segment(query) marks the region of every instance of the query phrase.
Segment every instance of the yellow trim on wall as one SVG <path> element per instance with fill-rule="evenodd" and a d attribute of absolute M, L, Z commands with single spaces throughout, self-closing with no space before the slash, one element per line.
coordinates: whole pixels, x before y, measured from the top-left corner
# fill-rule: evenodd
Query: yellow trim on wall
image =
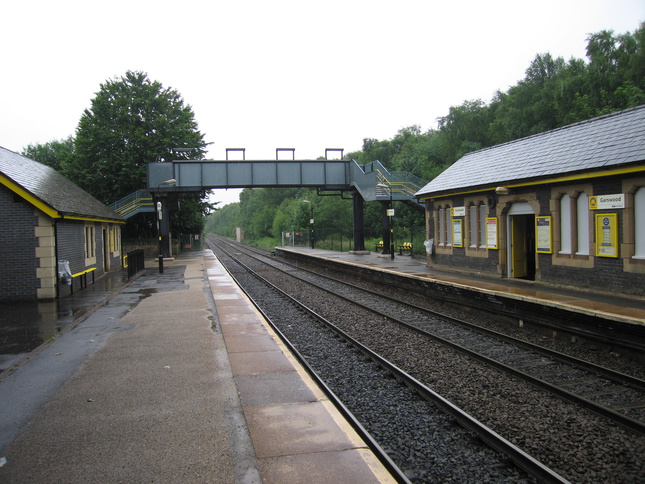
<path fill-rule="evenodd" d="M 7 188 L 23 198 L 50 217 L 53 218 L 62 218 L 61 214 L 50 206 L 46 204 L 18 185 L 5 176 L 0 173 L 0 182 L 7 187 Z"/>
<path fill-rule="evenodd" d="M 0 173 L 0 183 L 7 187 L 10 190 L 21 197 L 48 216 L 55 219 L 62 219 L 97 222 L 104 223 L 125 224 L 125 221 L 100 218 L 65 215 L 40 200 L 5 176 Z"/>
<path fill-rule="evenodd" d="M 74 216 L 68 215 L 64 215 L 64 220 L 75 220 L 91 222 L 107 223 L 116 224 L 125 224 L 125 221 L 121 221 L 109 219 L 105 219 L 88 217 Z"/>

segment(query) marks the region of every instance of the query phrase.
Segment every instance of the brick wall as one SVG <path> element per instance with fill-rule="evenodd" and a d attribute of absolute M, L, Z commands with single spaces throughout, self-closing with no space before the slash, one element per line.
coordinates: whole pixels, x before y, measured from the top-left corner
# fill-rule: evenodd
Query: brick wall
<path fill-rule="evenodd" d="M 625 272 L 621 253 L 618 258 L 608 257 L 597 257 L 593 251 L 587 256 L 579 256 L 587 261 L 586 265 L 573 263 L 561 265 L 553 263 L 553 254 L 537 254 L 538 261 L 536 279 L 546 283 L 577 288 L 603 291 L 631 295 L 645 295 L 645 273 Z M 436 250 L 434 254 L 427 258 L 429 267 L 499 276 L 500 251 L 488 250 L 488 257 L 467 257 L 465 248 L 453 247 L 447 251 Z M 623 178 L 618 176 L 591 180 L 593 187 L 593 194 L 621 193 Z M 552 215 L 550 209 L 550 197 L 551 185 L 536 187 L 528 187 L 527 191 L 539 201 L 539 216 Z M 593 213 L 618 213 L 618 248 L 622 246 L 625 233 L 624 226 L 625 212 L 621 209 L 614 210 L 600 210 Z M 434 233 L 434 205 L 442 204 L 440 200 L 435 202 L 428 202 L 428 226 L 430 237 L 435 238 L 435 250 L 439 235 Z M 506 220 L 500 213 L 499 203 L 496 208 L 490 211 L 489 216 L 499 216 L 500 250 L 505 247 L 506 242 L 501 239 Z M 452 197 L 451 206 L 463 206 L 463 197 Z M 515 194 L 521 199 L 520 188 Z M 553 231 L 558 231 L 559 227 L 553 226 Z M 468 230 L 466 220 L 463 229 Z M 589 240 L 594 244 L 594 236 Z M 593 225 L 589 228 L 593 231 Z M 506 263 L 506 257 L 502 263 Z"/>
<path fill-rule="evenodd" d="M 38 286 L 36 274 L 38 266 L 35 255 L 37 246 L 35 228 L 38 223 L 38 218 L 35 214 L 33 206 L 0 184 L 0 300 L 27 300 L 36 298 Z"/>

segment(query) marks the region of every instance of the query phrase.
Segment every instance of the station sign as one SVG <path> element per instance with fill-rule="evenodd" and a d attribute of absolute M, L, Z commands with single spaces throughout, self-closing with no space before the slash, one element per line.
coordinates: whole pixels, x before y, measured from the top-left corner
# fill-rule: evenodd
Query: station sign
<path fill-rule="evenodd" d="M 611 194 L 609 195 L 597 195 L 589 197 L 589 210 L 606 209 L 620 209 L 625 208 L 625 194 Z"/>
<path fill-rule="evenodd" d="M 465 217 L 466 215 L 466 208 L 465 206 L 462 206 L 458 207 L 453 207 L 452 210 L 452 217 Z"/>

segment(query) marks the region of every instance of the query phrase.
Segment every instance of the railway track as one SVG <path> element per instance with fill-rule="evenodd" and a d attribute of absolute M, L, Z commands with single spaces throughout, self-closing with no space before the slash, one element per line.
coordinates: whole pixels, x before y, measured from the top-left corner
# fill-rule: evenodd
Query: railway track
<path fill-rule="evenodd" d="M 249 296 L 259 305 L 265 316 L 330 397 L 349 419 L 400 482 L 436 482 L 454 478 L 461 482 L 530 482 L 532 476 L 537 482 L 562 483 L 566 480 L 394 365 L 369 349 L 327 320 L 268 281 L 260 272 L 249 267 L 229 253 L 229 259 L 225 263 L 235 279 L 247 288 Z M 382 440 L 388 451 L 364 428 L 390 427 L 392 415 L 387 411 L 373 409 L 384 406 L 388 409 L 396 408 L 399 415 L 399 432 L 388 430 L 389 437 Z M 287 303 L 295 310 L 300 337 L 288 329 L 294 325 L 276 323 L 276 315 L 282 321 L 285 317 Z M 370 409 L 364 426 L 344 403 L 348 401 L 353 408 L 363 405 Z M 331 374 L 339 374 L 339 368 L 344 369 L 340 381 L 349 378 L 354 382 L 351 386 L 330 384 Z M 427 446 L 427 437 L 431 431 L 433 439 L 432 455 L 425 455 L 419 449 Z M 303 331 L 303 314 L 307 315 L 317 327 Z M 262 282 L 265 287 L 249 289 L 248 275 Z M 232 262 L 242 269 L 242 273 L 231 267 Z M 266 308 L 269 301 L 276 310 Z M 345 395 L 340 400 L 334 391 Z M 327 374 L 327 378 L 320 378 L 318 373 Z M 321 343 L 326 338 L 330 343 Z M 330 352 L 330 346 L 337 348 Z"/>
<path fill-rule="evenodd" d="M 327 275 L 316 273 L 283 261 L 277 264 L 265 255 L 256 252 L 254 257 L 261 257 L 277 271 L 280 265 L 290 267 L 298 272 L 290 272 L 291 276 L 312 284 L 334 296 L 365 307 L 394 323 L 416 331 L 421 335 L 436 340 L 474 358 L 496 367 L 564 399 L 582 406 L 632 431 L 645 435 L 645 381 L 635 377 L 579 359 L 484 328 L 469 322 L 445 315 L 364 287 L 360 287 Z M 247 254 L 254 252 L 246 249 Z"/>
<path fill-rule="evenodd" d="M 546 351 L 470 325 L 466 322 L 431 313 L 424 309 L 398 301 L 383 299 L 383 295 L 339 281 L 314 275 L 298 267 L 277 263 L 264 255 L 262 264 L 270 262 L 270 266 L 258 266 L 253 269 L 262 272 L 263 277 L 276 282 L 286 277 L 296 277 L 300 282 L 288 284 L 281 282 L 290 294 L 299 292 L 306 284 L 314 284 L 317 291 L 326 290 L 326 296 L 308 296 L 318 301 L 320 313 L 328 312 L 331 298 L 341 298 L 347 303 L 362 305 L 362 309 L 356 310 L 354 319 L 367 329 L 355 329 L 356 323 L 351 321 L 344 323 L 351 332 L 360 336 L 361 341 L 378 326 L 378 331 L 390 334 L 390 341 L 377 351 L 396 362 L 400 358 L 414 361 L 415 353 L 417 359 L 423 359 L 423 347 L 430 344 L 423 340 L 431 338 L 433 342 L 444 347 L 448 346 L 485 364 L 510 373 L 516 378 L 531 381 L 532 385 L 553 391 L 551 383 L 546 383 L 547 379 L 568 382 L 565 389 L 557 389 L 558 396 L 577 403 L 576 407 L 582 405 L 636 432 L 641 432 L 642 421 L 632 418 L 634 413 L 638 414 L 638 399 L 643 385 L 636 379 L 571 360 L 565 356 Z M 616 398 L 612 399 L 612 408 L 602 408 L 588 398 L 590 394 L 578 395 L 571 391 L 577 385 L 604 389 L 592 392 L 596 398 L 602 391 L 629 397 L 616 404 Z M 399 363 L 402 368 L 409 367 L 416 378 L 434 386 L 442 380 L 441 371 L 416 369 L 417 363 Z M 489 417 L 480 407 L 475 411 L 487 424 L 497 419 Z M 506 412 L 521 414 L 528 408 L 525 403 Z M 642 436 L 630 436 L 636 443 L 634 449 L 642 449 Z M 399 343 L 409 354 L 404 358 L 397 356 Z M 598 383 L 597 373 L 603 371 L 603 384 Z M 245 248 L 236 246 L 235 252 L 250 252 Z M 487 393 L 494 384 L 483 382 Z M 583 473 L 584 468 L 571 472 L 572 476 Z M 526 436 L 514 439 L 519 443 L 527 441 Z M 617 411 L 617 407 L 623 410 L 628 409 L 632 415 Z M 371 325 L 362 323 L 370 320 L 379 321 Z M 411 340 L 420 350 L 411 349 Z M 461 371 L 477 371 L 471 363 L 470 370 Z M 621 392 L 615 392 L 612 388 L 618 388 Z M 521 361 L 521 365 L 511 363 Z"/>

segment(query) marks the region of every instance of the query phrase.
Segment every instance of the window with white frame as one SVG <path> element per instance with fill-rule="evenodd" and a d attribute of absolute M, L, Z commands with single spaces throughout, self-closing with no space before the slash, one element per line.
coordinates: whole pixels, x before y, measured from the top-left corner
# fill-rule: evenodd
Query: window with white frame
<path fill-rule="evenodd" d="M 88 265 L 92 264 L 96 262 L 96 248 L 95 229 L 94 224 L 87 224 L 84 229 L 85 241 L 84 240 L 85 250 L 85 264 Z"/>
<path fill-rule="evenodd" d="M 476 205 L 472 204 L 469 208 L 469 213 L 470 221 L 469 225 L 470 229 L 469 231 L 470 243 L 470 247 L 475 249 L 478 245 L 479 230 L 478 217 L 478 210 Z"/>
<path fill-rule="evenodd" d="M 572 237 L 571 228 L 571 200 L 568 194 L 564 194 L 560 200 L 560 249 L 559 253 L 564 254 L 571 254 L 572 249 L 571 242 Z"/>
<path fill-rule="evenodd" d="M 453 231 L 452 222 L 452 215 L 450 206 L 446 206 L 445 208 L 446 226 L 446 246 L 452 246 L 452 229 Z"/>
<path fill-rule="evenodd" d="M 121 230 L 119 226 L 115 226 L 109 230 L 109 249 L 110 253 L 117 255 L 121 252 L 121 235 L 120 230 Z"/>
<path fill-rule="evenodd" d="M 450 206 L 446 205 L 446 206 L 438 208 L 438 217 L 439 241 L 438 246 L 448 247 L 452 245 L 452 218 L 451 213 Z"/>
<path fill-rule="evenodd" d="M 485 204 L 481 203 L 477 205 L 475 204 L 470 205 L 469 210 L 469 225 L 470 247 L 473 248 L 486 248 L 486 219 L 487 213 Z"/>
<path fill-rule="evenodd" d="M 565 193 L 560 200 L 560 254 L 573 254 L 575 244 L 575 254 L 580 255 L 589 255 L 590 238 L 589 231 L 589 206 L 588 195 L 585 193 L 580 193 L 574 198 Z"/>
<path fill-rule="evenodd" d="M 634 193 L 634 225 L 635 249 L 633 258 L 638 259 L 645 259 L 645 187 L 641 187 Z"/>
<path fill-rule="evenodd" d="M 581 255 L 589 255 L 590 238 L 589 235 L 589 201 L 586 193 L 580 193 L 576 200 L 576 211 L 577 233 L 577 249 L 576 254 Z"/>
<path fill-rule="evenodd" d="M 483 203 L 479 205 L 479 248 L 487 248 L 486 233 L 486 226 L 487 208 L 486 204 Z"/>

